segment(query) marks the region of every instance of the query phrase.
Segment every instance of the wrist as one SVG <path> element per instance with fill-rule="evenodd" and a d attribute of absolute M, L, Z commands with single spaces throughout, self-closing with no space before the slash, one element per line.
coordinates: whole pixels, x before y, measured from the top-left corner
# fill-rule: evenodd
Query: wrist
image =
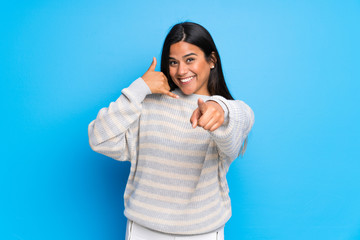
<path fill-rule="evenodd" d="M 150 94 L 153 93 L 153 89 L 152 91 L 151 86 L 149 83 L 149 80 L 147 76 L 145 76 L 145 73 L 141 78 L 146 85 L 150 91 L 149 95 Z"/>

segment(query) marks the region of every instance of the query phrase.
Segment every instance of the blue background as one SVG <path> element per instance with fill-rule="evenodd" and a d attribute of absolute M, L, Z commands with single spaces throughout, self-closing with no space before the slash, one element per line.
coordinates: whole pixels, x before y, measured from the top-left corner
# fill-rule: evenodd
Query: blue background
<path fill-rule="evenodd" d="M 0 8 L 1 148 L 0 184 L 1 188 L 0 219 L 0 239 L 20 240 L 75 239 L 124 239 L 126 219 L 123 215 L 123 193 L 129 170 L 129 164 L 116 161 L 93 152 L 88 145 L 87 126 L 101 108 L 106 106 L 120 95 L 120 91 L 147 70 L 153 56 L 159 58 L 163 41 L 170 27 L 180 21 L 190 20 L 204 25 L 212 34 L 220 53 L 227 82 L 233 95 L 249 104 L 255 112 L 255 122 L 245 156 L 235 161 L 228 174 L 233 210 L 233 215 L 225 230 L 226 240 L 251 239 L 360 239 L 360 157 L 359 150 L 360 96 L 360 0 L 334 1 L 259 1 L 117 1 L 113 0 L 77 1 L 34 0 L 30 1 L 1 1 Z"/>

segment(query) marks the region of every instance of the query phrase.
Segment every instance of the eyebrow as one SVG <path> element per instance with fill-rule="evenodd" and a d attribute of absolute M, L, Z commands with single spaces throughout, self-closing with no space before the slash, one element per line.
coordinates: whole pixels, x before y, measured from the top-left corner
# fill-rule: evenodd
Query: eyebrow
<path fill-rule="evenodd" d="M 198 55 L 194 53 L 190 53 L 185 55 L 181 58 L 185 58 L 189 56 L 193 55 L 197 56 Z M 174 59 L 176 58 L 170 57 L 168 58 L 170 59 Z"/>

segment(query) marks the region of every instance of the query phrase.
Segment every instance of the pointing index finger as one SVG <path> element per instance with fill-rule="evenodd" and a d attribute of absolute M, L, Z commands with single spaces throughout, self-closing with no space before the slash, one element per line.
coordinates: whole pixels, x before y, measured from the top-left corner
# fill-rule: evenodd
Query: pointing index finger
<path fill-rule="evenodd" d="M 190 119 L 190 121 L 192 125 L 193 128 L 197 127 L 198 123 L 198 119 L 200 118 L 201 114 L 199 108 L 197 108 L 193 113 Z"/>

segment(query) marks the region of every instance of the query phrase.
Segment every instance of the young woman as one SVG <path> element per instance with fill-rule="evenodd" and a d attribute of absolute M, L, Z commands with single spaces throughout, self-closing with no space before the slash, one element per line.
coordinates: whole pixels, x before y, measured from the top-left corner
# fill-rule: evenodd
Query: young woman
<path fill-rule="evenodd" d="M 206 29 L 196 23 L 186 22 L 175 25 L 168 34 L 164 42 L 161 59 L 161 72 L 154 71 L 157 63 L 155 58 L 145 74 L 133 82 L 129 87 L 122 90 L 122 95 L 108 107 L 100 110 L 96 119 L 89 124 L 89 141 L 93 150 L 120 161 L 131 161 L 131 168 L 124 195 L 125 215 L 128 219 L 127 239 L 224 239 L 223 227 L 232 214 L 226 175 L 230 165 L 245 149 L 247 136 L 254 122 L 254 113 L 243 101 L 233 100 L 225 83 L 219 54 L 212 38 Z"/>

